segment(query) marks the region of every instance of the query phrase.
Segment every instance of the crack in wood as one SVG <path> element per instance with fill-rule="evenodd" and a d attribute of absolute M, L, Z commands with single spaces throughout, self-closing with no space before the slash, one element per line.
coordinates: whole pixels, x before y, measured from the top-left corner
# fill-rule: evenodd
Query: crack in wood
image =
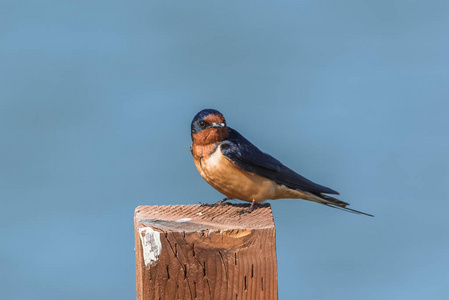
<path fill-rule="evenodd" d="M 208 298 L 212 300 L 213 298 L 212 297 L 211 290 L 209 282 L 209 281 L 206 277 L 206 282 L 208 287 L 209 295 L 210 298 Z"/>
<path fill-rule="evenodd" d="M 180 264 L 181 268 L 183 268 L 183 266 L 180 260 L 173 249 L 173 248 L 167 236 L 167 232 L 166 235 L 166 240 L 170 248 L 179 264 Z M 192 292 L 189 281 L 187 279 L 187 283 L 191 298 L 191 299 L 193 298 L 192 293 Z M 173 233 L 172 235 L 176 242 L 177 240 Z M 167 275 L 168 273 L 168 265 L 167 267 Z"/>
<path fill-rule="evenodd" d="M 197 294 L 196 283 L 197 282 L 193 281 L 194 287 L 194 296 L 196 300 L 197 298 Z"/>
<path fill-rule="evenodd" d="M 226 267 L 226 266 L 222 253 L 218 250 L 217 250 L 220 256 L 223 267 L 225 271 L 225 276 L 227 282 L 228 280 L 228 271 Z"/>

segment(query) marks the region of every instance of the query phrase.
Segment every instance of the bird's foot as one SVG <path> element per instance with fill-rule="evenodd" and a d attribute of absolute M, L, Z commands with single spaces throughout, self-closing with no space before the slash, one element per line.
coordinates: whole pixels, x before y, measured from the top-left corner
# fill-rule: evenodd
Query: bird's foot
<path fill-rule="evenodd" d="M 249 208 L 245 209 L 238 210 L 237 213 L 238 214 L 240 215 L 246 213 L 250 213 L 256 209 L 259 205 L 259 203 L 257 203 L 253 200 Z"/>
<path fill-rule="evenodd" d="M 237 211 L 237 214 L 241 215 L 246 213 L 250 213 L 255 209 L 251 209 L 247 208 L 249 209 L 241 209 Z"/>
<path fill-rule="evenodd" d="M 200 206 L 205 207 L 215 207 L 229 204 L 224 202 L 232 199 L 230 198 L 225 198 L 213 204 L 205 203 L 201 203 Z"/>

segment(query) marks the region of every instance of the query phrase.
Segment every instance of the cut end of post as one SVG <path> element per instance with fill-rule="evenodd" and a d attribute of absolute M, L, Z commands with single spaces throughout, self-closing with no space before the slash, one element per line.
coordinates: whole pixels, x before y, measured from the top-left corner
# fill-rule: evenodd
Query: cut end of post
<path fill-rule="evenodd" d="M 193 205 L 147 206 L 140 206 L 135 209 L 135 223 L 144 226 L 150 226 L 156 228 L 164 228 L 171 231 L 194 232 L 209 230 L 248 229 L 275 228 L 270 204 L 263 204 L 257 209 L 250 213 L 238 214 L 239 210 L 248 206 L 244 204 L 236 205 L 209 206 Z"/>

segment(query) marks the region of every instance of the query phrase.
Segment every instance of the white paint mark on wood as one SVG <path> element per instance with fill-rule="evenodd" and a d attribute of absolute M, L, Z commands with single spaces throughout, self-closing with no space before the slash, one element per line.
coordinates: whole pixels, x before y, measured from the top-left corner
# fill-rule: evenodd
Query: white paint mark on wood
<path fill-rule="evenodd" d="M 156 231 L 149 227 L 145 227 L 143 228 L 139 228 L 139 232 L 141 239 L 144 261 L 146 267 L 150 264 L 154 264 L 159 258 L 162 248 L 160 237 L 160 233 Z"/>

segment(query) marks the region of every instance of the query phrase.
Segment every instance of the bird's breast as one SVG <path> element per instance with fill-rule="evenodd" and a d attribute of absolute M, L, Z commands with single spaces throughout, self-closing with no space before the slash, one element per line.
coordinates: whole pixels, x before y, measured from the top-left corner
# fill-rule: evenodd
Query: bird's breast
<path fill-rule="evenodd" d="M 221 151 L 220 146 L 212 145 L 214 146 L 192 146 L 192 152 L 194 159 L 195 165 L 202 177 L 212 186 L 217 190 L 225 195 L 229 198 L 234 198 L 247 201 L 254 201 L 261 202 L 267 199 L 274 199 L 276 195 L 276 185 L 273 181 L 253 173 L 248 172 L 238 167 L 224 156 Z"/>

